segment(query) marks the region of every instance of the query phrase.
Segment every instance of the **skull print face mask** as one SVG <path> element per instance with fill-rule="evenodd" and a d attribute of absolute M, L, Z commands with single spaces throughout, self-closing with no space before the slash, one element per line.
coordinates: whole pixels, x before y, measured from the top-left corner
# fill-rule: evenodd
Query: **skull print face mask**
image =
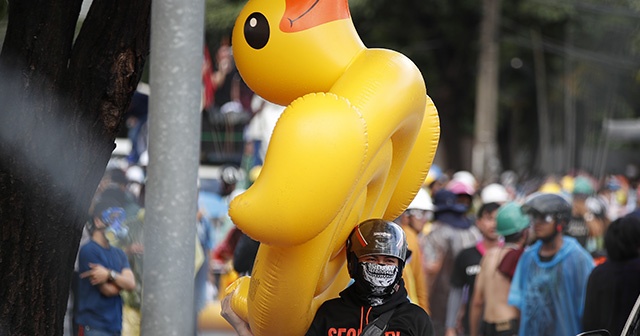
<path fill-rule="evenodd" d="M 369 302 L 370 306 L 377 306 L 383 304 L 398 289 L 399 273 L 399 267 L 395 265 L 382 265 L 374 263 L 360 262 L 357 266 L 354 285 L 359 296 Z"/>

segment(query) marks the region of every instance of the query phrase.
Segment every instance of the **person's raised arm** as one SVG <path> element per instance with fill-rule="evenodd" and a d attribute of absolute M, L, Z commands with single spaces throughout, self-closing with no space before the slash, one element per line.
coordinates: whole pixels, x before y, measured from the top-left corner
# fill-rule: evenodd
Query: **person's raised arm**
<path fill-rule="evenodd" d="M 240 318 L 233 310 L 231 306 L 231 295 L 226 295 L 222 301 L 221 306 L 221 316 L 232 326 L 239 336 L 253 336 L 248 323 Z"/>

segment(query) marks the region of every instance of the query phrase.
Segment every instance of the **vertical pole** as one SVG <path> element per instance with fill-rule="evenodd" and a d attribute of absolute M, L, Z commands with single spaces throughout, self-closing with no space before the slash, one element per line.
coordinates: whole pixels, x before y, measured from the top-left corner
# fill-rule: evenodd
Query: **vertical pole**
<path fill-rule="evenodd" d="M 611 135 L 610 136 L 611 127 L 613 122 L 606 117 L 603 121 L 603 129 L 602 133 L 604 138 L 604 143 L 602 146 L 602 151 L 600 157 L 600 163 L 597 169 L 597 175 L 598 181 L 602 180 L 605 174 L 606 165 L 608 158 L 608 153 Z"/>
<path fill-rule="evenodd" d="M 567 37 L 565 41 L 566 54 L 564 68 L 564 79 L 567 84 L 564 87 L 564 153 L 561 167 L 562 171 L 568 172 L 580 167 L 580 162 L 576 161 L 578 149 L 576 145 L 577 139 L 576 129 L 577 125 L 576 104 L 576 91 L 577 93 L 576 77 L 574 73 L 575 65 L 574 59 L 570 51 L 571 45 L 573 45 L 573 32 L 572 25 L 568 24 Z"/>
<path fill-rule="evenodd" d="M 199 162 L 200 130 L 201 71 L 203 58 L 204 0 L 159 0 L 152 3 L 149 138 L 149 158 L 145 224 L 142 320 L 141 330 L 143 335 L 162 336 L 167 335 L 184 336 L 195 335 L 196 322 L 194 310 L 194 269 L 196 234 L 197 175 Z"/>

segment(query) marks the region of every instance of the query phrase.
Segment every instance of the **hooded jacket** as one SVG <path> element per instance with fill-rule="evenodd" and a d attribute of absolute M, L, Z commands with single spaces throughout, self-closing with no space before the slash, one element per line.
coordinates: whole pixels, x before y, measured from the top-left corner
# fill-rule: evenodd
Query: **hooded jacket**
<path fill-rule="evenodd" d="M 509 292 L 508 303 L 518 308 L 521 312 L 521 318 L 519 335 L 523 336 L 554 335 L 575 335 L 581 332 L 581 322 L 588 277 L 594 267 L 593 260 L 587 251 L 573 238 L 564 236 L 561 248 L 550 261 L 541 261 L 539 254 L 543 242 L 538 241 L 525 251 L 518 262 Z"/>
<path fill-rule="evenodd" d="M 383 335 L 388 336 L 406 336 L 411 335 L 430 336 L 434 334 L 431 321 L 428 315 L 421 307 L 409 302 L 403 280 L 399 280 L 400 289 L 392 295 L 388 301 L 379 306 L 371 307 L 365 299 L 358 296 L 354 286 L 350 286 L 340 293 L 340 297 L 324 302 L 318 310 L 306 336 L 345 336 L 350 335 L 357 336 L 361 334 L 362 330 L 367 324 L 372 322 L 383 313 L 395 308 L 395 311 L 389 320 L 387 329 Z"/>

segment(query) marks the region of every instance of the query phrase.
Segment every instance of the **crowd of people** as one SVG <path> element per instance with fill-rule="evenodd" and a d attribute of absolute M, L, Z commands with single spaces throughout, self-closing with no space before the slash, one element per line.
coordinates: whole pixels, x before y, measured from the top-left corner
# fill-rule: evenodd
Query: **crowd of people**
<path fill-rule="evenodd" d="M 434 166 L 413 201 L 394 222 L 382 222 L 402 230 L 407 252 L 401 255 L 380 253 L 378 257 L 359 261 L 367 264 L 363 269 L 378 275 L 368 265 L 396 265 L 400 274 L 384 287 L 398 287 L 386 293 L 402 296 L 425 313 L 424 324 L 435 335 L 575 335 L 584 330 L 607 329 L 614 335 L 619 334 L 640 290 L 640 187 L 622 176 L 608 176 L 600 181 L 585 173 L 547 178 L 538 182 L 520 181 L 511 174 L 505 174 L 508 178 L 481 186 L 470 172 L 444 173 Z M 79 252 L 72 291 L 74 331 L 89 335 L 96 330 L 125 335 L 139 335 L 144 245 L 145 167 L 130 164 L 125 160 L 111 163 L 97 189 Z M 226 212 L 230 201 L 254 181 L 260 170 L 247 172 L 236 165 L 220 166 L 218 180 L 200 180 L 196 223 L 197 233 L 194 308 L 197 315 L 207 304 L 224 302 L 223 289 L 240 276 L 250 274 L 260 244 L 237 228 Z M 363 277 L 357 261 L 348 259 L 351 277 Z M 330 326 L 333 314 L 321 313 L 324 326 Z M 234 314 L 227 305 L 222 313 L 233 322 Z M 370 284 L 360 288 L 359 297 L 367 290 L 376 292 Z M 371 317 L 372 322 L 385 311 L 376 309 Z M 341 294 L 342 300 L 358 298 L 346 292 Z M 394 256 L 394 262 L 385 261 L 384 256 Z M 387 325 L 393 325 L 396 317 L 392 316 Z M 430 331 L 410 334 L 431 335 Z M 372 302 L 359 303 L 375 308 Z"/>
<path fill-rule="evenodd" d="M 337 297 L 321 306 L 307 335 L 327 335 L 331 328 L 344 328 L 355 335 L 389 330 L 404 335 L 575 335 L 584 330 L 606 329 L 618 336 L 640 290 L 640 187 L 637 180 L 616 174 L 599 179 L 583 172 L 537 179 L 522 179 L 512 172 L 505 172 L 498 181 L 480 182 L 468 171 L 444 172 L 434 165 L 414 200 L 394 222 L 374 218 L 360 223 L 346 243 L 348 249 L 346 266 L 354 282 Z M 135 141 L 131 153 L 125 160 L 110 164 L 96 192 L 79 252 L 72 286 L 73 312 L 70 317 L 75 335 L 139 335 L 144 245 L 144 212 L 146 149 L 145 132 L 147 97 L 137 94 L 132 104 L 133 112 L 129 120 L 130 135 Z M 212 113 L 234 113 L 234 108 L 253 111 L 254 120 L 245 131 L 246 148 L 242 166 L 226 165 L 220 167 L 218 180 L 200 180 L 196 221 L 197 237 L 194 282 L 194 321 L 208 303 L 221 301 L 223 315 L 241 335 L 252 335 L 249 326 L 234 313 L 223 296 L 224 288 L 240 276 L 250 274 L 260 244 L 237 228 L 227 214 L 228 204 L 257 178 L 274 122 L 283 110 L 257 97 L 239 94 L 237 76 L 228 47 L 223 45 L 217 53 L 210 86 L 219 92 L 204 95 Z M 354 240 L 354 233 L 376 243 L 375 248 Z M 369 307 L 365 319 L 358 307 Z M 377 241 L 380 236 L 391 237 L 389 241 Z"/>
<path fill-rule="evenodd" d="M 640 291 L 640 188 L 622 176 L 609 176 L 599 181 L 585 172 L 558 178 L 551 176 L 537 182 L 516 180 L 511 173 L 504 175 L 510 178 L 481 186 L 470 172 L 442 173 L 435 167 L 405 212 L 395 220 L 404 233 L 409 253 L 400 259 L 403 286 L 411 303 L 428 313 L 430 331 L 407 335 L 575 335 L 588 330 L 606 329 L 613 335 L 619 335 Z M 240 335 L 251 335 L 248 325 L 238 318 L 228 304 L 223 304 L 223 316 L 241 329 Z M 323 308 L 317 314 L 313 325 L 321 318 L 324 326 L 351 325 Z M 333 311 L 342 312 L 353 303 L 345 302 L 348 288 L 337 299 L 328 302 Z M 325 334 L 312 326 L 307 335 Z M 350 274 L 358 283 L 348 258 Z M 370 303 L 360 302 L 363 307 L 376 307 Z M 387 264 L 382 261 L 372 261 L 381 267 Z M 393 252 L 380 254 L 393 257 Z"/>
<path fill-rule="evenodd" d="M 466 244 L 467 249 L 451 253 L 450 271 L 444 268 L 430 277 L 434 282 L 444 276 L 449 276 L 448 288 L 431 286 L 430 291 L 448 291 L 449 300 L 445 303 L 443 295 L 431 295 L 431 315 L 437 335 L 572 335 L 589 330 L 605 329 L 618 336 L 640 292 L 640 239 L 640 221 L 638 215 L 640 190 L 636 182 L 623 176 L 608 176 L 599 180 L 585 173 L 557 177 L 550 176 L 543 180 L 513 180 L 511 173 L 503 175 L 518 183 L 511 184 L 500 181 L 476 189 L 478 183 L 465 172 L 458 172 L 451 177 L 439 175 L 427 182 L 426 188 L 434 187 L 435 219 L 430 232 L 423 232 L 422 248 L 426 257 L 425 265 L 429 265 L 429 256 L 438 254 L 428 251 L 453 251 L 457 244 Z M 437 214 L 452 206 L 438 206 L 438 201 L 447 190 L 473 198 L 472 207 L 478 209 L 473 222 L 483 236 L 474 243 L 468 242 L 469 234 L 459 220 L 451 220 L 452 215 Z M 455 238 L 442 239 L 442 224 L 457 228 Z M 456 185 L 455 179 L 465 181 L 468 186 L 466 191 Z M 458 213 L 469 216 L 474 210 L 458 209 Z M 464 289 L 460 306 L 459 287 Z M 469 204 L 468 200 L 461 199 L 456 204 Z M 461 281 L 461 275 L 469 276 L 466 282 Z"/>
<path fill-rule="evenodd" d="M 601 182 L 586 174 L 546 179 L 533 188 L 528 180 L 511 184 L 498 181 L 481 187 L 472 174 L 464 171 L 446 175 L 434 167 L 413 201 L 394 222 L 381 221 L 403 231 L 402 241 L 407 244 L 407 253 L 399 255 L 383 251 L 375 258 L 347 261 L 352 277 L 369 278 L 362 271 L 380 275 L 381 270 L 367 268 L 395 265 L 399 273 L 394 282 L 386 283 L 387 294 L 397 298 L 398 292 L 412 304 L 410 311 L 415 313 L 416 307 L 425 312 L 424 323 L 417 327 L 430 329 L 411 335 L 575 335 L 584 330 L 607 329 L 614 335 L 619 334 L 640 290 L 640 189 L 620 176 L 609 176 Z M 120 162 L 109 166 L 97 190 L 79 252 L 72 294 L 74 330 L 89 335 L 95 330 L 125 335 L 139 335 L 144 245 L 144 220 L 145 168 Z M 239 276 L 249 275 L 260 244 L 237 228 L 226 212 L 229 202 L 257 177 L 257 173 L 244 172 L 239 166 L 220 166 L 218 181 L 202 180 L 199 186 L 199 205 L 195 224 L 197 231 L 194 309 L 197 314 L 208 304 L 223 302 L 223 289 Z M 358 291 L 341 293 L 342 301 L 366 297 L 365 291 L 386 292 L 367 284 Z M 334 315 L 322 309 L 322 324 L 329 328 Z M 233 322 L 233 311 L 223 306 L 223 314 Z M 374 309 L 371 322 L 387 310 Z M 386 324 L 392 326 L 401 315 L 393 315 Z M 371 301 L 357 301 L 364 306 L 376 307 Z M 335 301 L 328 306 L 349 304 Z M 383 256 L 395 257 L 391 262 Z"/>
<path fill-rule="evenodd" d="M 536 184 L 531 181 L 520 181 L 516 184 L 492 183 L 477 190 L 478 183 L 466 172 L 459 172 L 449 177 L 440 175 L 427 182 L 425 188 L 434 188 L 435 217 L 429 232 L 423 232 L 421 241 L 430 282 L 430 313 L 437 335 L 574 335 L 587 330 L 605 329 L 618 336 L 640 292 L 640 239 L 640 221 L 638 215 L 640 189 L 634 181 L 629 181 L 623 176 L 609 176 L 599 181 L 584 172 L 559 178 L 551 176 Z M 473 226 L 482 235 L 474 241 L 462 217 L 469 217 L 477 208 Z M 456 202 L 445 202 L 442 195 L 457 194 Z M 450 258 L 442 267 L 437 261 L 442 253 Z M 460 181 L 467 184 L 467 189 L 459 187 Z"/>

